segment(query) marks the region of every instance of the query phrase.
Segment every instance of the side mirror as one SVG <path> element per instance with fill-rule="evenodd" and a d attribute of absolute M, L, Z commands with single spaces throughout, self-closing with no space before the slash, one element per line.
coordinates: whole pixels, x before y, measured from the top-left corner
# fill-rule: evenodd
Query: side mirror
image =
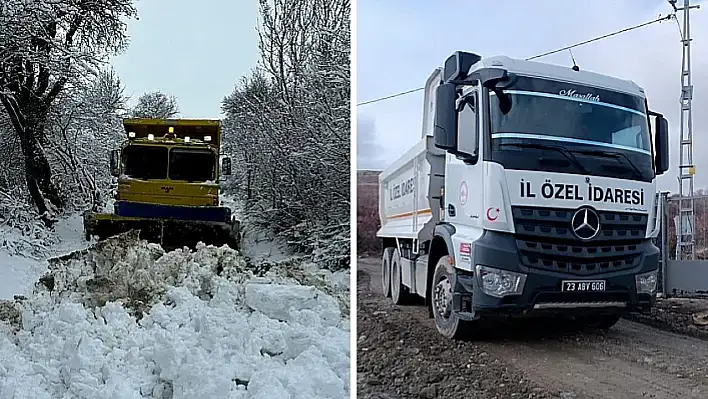
<path fill-rule="evenodd" d="M 120 175 L 120 161 L 119 163 L 120 154 L 119 150 L 115 149 L 111 151 L 110 158 L 110 172 L 113 177 L 119 177 Z"/>
<path fill-rule="evenodd" d="M 222 164 L 221 168 L 222 174 L 228 176 L 232 174 L 231 163 L 231 159 L 228 157 L 224 157 L 222 160 Z"/>
<path fill-rule="evenodd" d="M 507 115 L 510 111 L 512 107 L 512 99 L 511 95 L 500 90 L 494 90 L 495 93 L 498 99 L 499 103 L 499 110 L 503 115 Z"/>
<path fill-rule="evenodd" d="M 668 121 L 662 116 L 656 116 L 655 123 L 655 140 L 654 138 L 656 152 L 655 157 L 655 174 L 658 176 L 669 170 L 669 134 Z"/>
<path fill-rule="evenodd" d="M 469 165 L 476 164 L 479 158 L 478 154 L 479 132 L 479 127 L 477 121 L 477 115 L 476 110 L 480 110 L 477 106 L 477 96 L 475 92 L 475 95 L 469 95 L 462 99 L 459 109 L 457 121 L 458 126 L 457 139 L 457 148 L 452 152 L 457 158 Z"/>
<path fill-rule="evenodd" d="M 483 58 L 477 54 L 460 51 L 455 51 L 445 62 L 443 72 L 443 81 L 448 82 L 451 80 L 464 80 L 468 75 L 470 68 Z"/>
<path fill-rule="evenodd" d="M 458 116 L 456 107 L 457 93 L 457 85 L 450 83 L 446 83 L 439 86 L 436 90 L 436 106 L 434 122 L 434 142 L 436 147 L 446 150 L 455 151 L 457 146 L 457 132 Z"/>

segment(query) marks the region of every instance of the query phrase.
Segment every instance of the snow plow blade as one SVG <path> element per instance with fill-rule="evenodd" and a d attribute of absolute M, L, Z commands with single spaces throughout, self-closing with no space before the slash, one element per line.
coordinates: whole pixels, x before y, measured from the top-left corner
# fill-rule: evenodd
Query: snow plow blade
<path fill-rule="evenodd" d="M 167 251 L 185 247 L 194 249 L 196 245 L 200 241 L 207 245 L 221 246 L 225 244 L 238 251 L 240 243 L 240 223 L 234 219 L 231 223 L 225 222 L 186 220 L 161 218 L 124 217 L 108 214 L 84 213 L 84 229 L 87 240 L 94 236 L 101 240 L 132 230 L 138 230 L 140 239 L 159 244 Z"/>

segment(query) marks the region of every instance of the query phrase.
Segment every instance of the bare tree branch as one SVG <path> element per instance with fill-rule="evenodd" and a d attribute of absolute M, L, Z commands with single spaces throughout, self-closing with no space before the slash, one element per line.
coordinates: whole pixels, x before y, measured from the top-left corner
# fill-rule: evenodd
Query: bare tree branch
<path fill-rule="evenodd" d="M 240 194 L 251 208 L 256 209 L 263 223 L 288 239 L 298 249 L 334 259 L 334 268 L 348 264 L 349 233 L 350 107 L 350 33 L 349 28 L 350 2 L 341 0 L 259 0 L 261 25 L 258 29 L 262 62 L 223 102 L 223 109 L 227 117 L 225 121 L 225 151 L 236 159 L 240 172 L 234 177 L 233 190 Z"/>
<path fill-rule="evenodd" d="M 0 16 L 0 102 L 10 118 L 15 135 L 19 142 L 24 159 L 24 177 L 33 201 L 48 226 L 53 222 L 53 214 L 65 204 L 55 180 L 48 152 L 48 118 L 57 98 L 69 88 L 81 86 L 89 76 L 95 76 L 109 56 L 123 50 L 127 44 L 126 20 L 137 15 L 131 0 L 63 0 L 41 1 L 3 0 Z"/>
<path fill-rule="evenodd" d="M 179 114 L 179 109 L 176 98 L 175 96 L 169 96 L 161 92 L 157 91 L 144 94 L 138 98 L 138 102 L 131 112 L 132 117 L 137 118 L 167 119 L 177 117 Z"/>

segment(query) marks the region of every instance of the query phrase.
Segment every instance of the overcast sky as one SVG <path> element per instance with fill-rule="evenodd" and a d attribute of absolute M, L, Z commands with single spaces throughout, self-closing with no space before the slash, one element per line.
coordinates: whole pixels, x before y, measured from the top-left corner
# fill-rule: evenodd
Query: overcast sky
<path fill-rule="evenodd" d="M 456 50 L 465 50 L 485 56 L 502 55 L 525 58 L 654 19 L 673 11 L 666 0 L 536 0 L 530 1 L 508 0 L 484 1 L 480 0 L 454 1 L 402 0 L 358 0 L 358 102 L 364 101 L 423 86 L 429 74 Z M 670 171 L 658 180 L 662 190 L 677 191 L 681 49 L 679 29 L 674 20 L 649 26 L 573 49 L 573 54 L 580 68 L 633 80 L 646 90 L 650 108 L 665 115 L 669 120 L 673 145 Z M 421 138 L 422 92 L 358 107 L 358 168 L 384 168 Z M 693 12 L 691 17 L 694 129 L 694 160 L 697 167 L 695 188 L 708 188 L 708 112 L 708 15 L 707 2 L 693 0 L 693 4 L 702 4 L 702 8 Z M 571 55 L 567 51 L 537 60 L 572 67 Z"/>
<path fill-rule="evenodd" d="M 126 93 L 135 99 L 145 92 L 158 90 L 177 96 L 181 117 L 196 118 L 220 118 L 222 99 L 231 92 L 242 76 L 247 75 L 259 59 L 257 34 L 258 4 L 257 0 L 212 0 L 196 2 L 189 0 L 137 0 L 139 21 L 131 21 L 129 28 L 131 44 L 127 51 L 113 61 L 113 65 L 126 87 Z"/>

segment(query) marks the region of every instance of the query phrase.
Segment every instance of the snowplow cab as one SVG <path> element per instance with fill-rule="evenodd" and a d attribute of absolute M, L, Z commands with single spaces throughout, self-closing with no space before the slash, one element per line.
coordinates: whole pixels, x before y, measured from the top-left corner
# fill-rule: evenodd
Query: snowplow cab
<path fill-rule="evenodd" d="M 220 162 L 221 127 L 219 120 L 173 119 L 166 120 L 152 119 L 126 119 L 122 122 L 127 136 L 120 148 L 112 151 L 110 161 L 111 174 L 119 179 L 112 213 L 98 213 L 88 212 L 84 214 L 84 225 L 86 237 L 97 236 L 102 239 L 131 230 L 139 230 L 141 238 L 160 244 L 167 250 L 188 246 L 193 247 L 200 241 L 218 246 L 226 244 L 237 250 L 240 241 L 239 222 L 233 218 L 230 208 L 221 206 L 219 182 L 221 175 L 229 175 L 231 171 L 230 159 L 225 158 Z"/>

